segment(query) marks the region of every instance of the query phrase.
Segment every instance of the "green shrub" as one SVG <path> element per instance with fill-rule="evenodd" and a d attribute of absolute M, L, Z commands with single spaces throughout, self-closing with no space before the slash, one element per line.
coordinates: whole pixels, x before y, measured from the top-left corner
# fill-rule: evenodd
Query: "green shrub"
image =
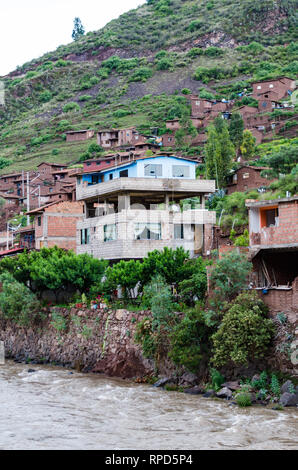
<path fill-rule="evenodd" d="M 217 391 L 220 389 L 225 380 L 224 376 L 221 375 L 219 371 L 213 368 L 211 368 L 210 373 L 212 385 L 214 390 Z"/>
<path fill-rule="evenodd" d="M 40 102 L 45 103 L 51 100 L 52 98 L 52 93 L 50 91 L 46 90 L 40 94 L 39 98 Z"/>
<path fill-rule="evenodd" d="M 80 110 L 80 106 L 76 103 L 74 102 L 70 102 L 66 104 L 63 107 L 63 112 L 66 113 L 72 111 L 78 111 Z"/>
<path fill-rule="evenodd" d="M 55 147 L 52 151 L 52 155 L 54 155 L 54 156 L 59 154 L 60 152 L 60 150 L 56 148 Z"/>
<path fill-rule="evenodd" d="M 281 392 L 279 381 L 276 375 L 274 374 L 273 373 L 271 379 L 271 383 L 270 387 L 272 392 L 275 397 L 279 397 Z"/>
<path fill-rule="evenodd" d="M 136 69 L 134 73 L 130 76 L 129 81 L 134 82 L 143 81 L 143 82 L 152 77 L 152 71 L 150 68 L 146 67 L 138 67 L 140 68 Z"/>
<path fill-rule="evenodd" d="M 217 366 L 222 366 L 231 363 L 239 365 L 243 364 L 247 364 L 263 357 L 268 348 L 273 337 L 274 329 L 274 323 L 269 319 L 264 317 L 267 313 L 267 308 L 264 303 L 260 300 L 256 292 L 241 293 L 231 304 L 229 310 L 225 313 L 217 331 L 213 334 L 212 339 L 214 345 L 212 362 Z"/>
<path fill-rule="evenodd" d="M 35 295 L 23 284 L 17 281 L 11 274 L 5 272 L 0 275 L 0 281 L 2 284 L 2 290 L 0 293 L 0 309 L 4 318 L 14 321 L 14 322 L 24 326 L 28 325 L 36 320 L 40 318 L 39 309 L 40 305 Z"/>
<path fill-rule="evenodd" d="M 248 407 L 252 405 L 252 401 L 251 396 L 249 392 L 241 392 L 236 395 L 236 401 L 239 407 Z"/>

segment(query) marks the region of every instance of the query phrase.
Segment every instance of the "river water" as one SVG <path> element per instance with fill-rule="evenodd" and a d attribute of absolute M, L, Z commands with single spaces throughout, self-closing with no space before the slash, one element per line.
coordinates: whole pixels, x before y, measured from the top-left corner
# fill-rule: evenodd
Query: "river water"
<path fill-rule="evenodd" d="M 63 368 L 44 366 L 32 366 L 37 372 L 27 373 L 30 366 L 9 361 L 4 366 L 0 366 L 0 449 L 103 449 L 107 450 L 140 449 L 190 450 L 199 449 L 298 449 L 297 437 L 298 409 L 288 409 L 281 412 L 257 407 L 241 409 L 225 401 L 221 402 L 176 392 L 168 392 L 146 385 L 133 384 L 122 380 L 104 378 L 99 375 L 75 373 Z"/>

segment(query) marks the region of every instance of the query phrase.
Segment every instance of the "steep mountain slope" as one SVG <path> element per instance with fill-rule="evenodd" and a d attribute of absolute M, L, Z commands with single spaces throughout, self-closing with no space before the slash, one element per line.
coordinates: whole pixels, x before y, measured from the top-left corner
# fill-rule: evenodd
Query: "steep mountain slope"
<path fill-rule="evenodd" d="M 297 43 L 295 43 L 297 0 L 264 0 L 260 3 L 253 0 L 149 0 L 147 4 L 129 12 L 105 26 L 102 30 L 89 33 L 77 41 L 24 65 L 14 72 L 3 78 L 5 85 L 5 106 L 0 106 L 0 167 L 10 163 L 2 172 L 34 168 L 41 161 L 76 162 L 92 142 L 77 144 L 65 143 L 65 130 L 136 125 L 142 130 L 149 132 L 152 127 L 164 128 L 166 117 L 175 117 L 175 110 L 182 98 L 178 96 L 184 88 L 196 93 L 204 88 L 218 98 L 234 98 L 244 87 L 249 89 L 251 81 L 256 78 L 266 78 L 284 74 L 296 78 L 298 72 Z"/>

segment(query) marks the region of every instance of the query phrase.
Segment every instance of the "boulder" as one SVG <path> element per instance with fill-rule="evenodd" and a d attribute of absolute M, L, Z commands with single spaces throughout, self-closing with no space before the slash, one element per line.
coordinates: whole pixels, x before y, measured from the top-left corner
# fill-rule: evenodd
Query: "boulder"
<path fill-rule="evenodd" d="M 165 377 L 158 380 L 158 381 L 154 383 L 154 387 L 162 387 L 167 384 L 167 383 L 171 381 L 171 378 Z"/>
<path fill-rule="evenodd" d="M 240 384 L 239 381 L 232 381 L 228 382 L 224 382 L 226 383 L 222 384 L 222 387 L 226 387 L 231 390 L 234 391 L 238 390 L 240 388 Z"/>
<path fill-rule="evenodd" d="M 189 388 L 184 390 L 184 393 L 191 394 L 193 395 L 204 394 L 204 389 L 203 391 L 202 387 L 198 386 L 193 386 L 195 387 Z"/>
<path fill-rule="evenodd" d="M 183 384 L 195 385 L 197 383 L 198 379 L 196 375 L 191 373 L 185 373 L 181 376 L 180 381 L 180 383 Z"/>
<path fill-rule="evenodd" d="M 288 393 L 292 393 L 293 390 L 295 390 L 295 387 L 292 381 L 290 380 L 288 380 L 282 385 L 281 390 L 281 394 Z M 297 388 L 296 391 L 298 391 Z"/>
<path fill-rule="evenodd" d="M 232 397 L 232 391 L 227 387 L 223 387 L 220 391 L 216 393 L 216 395 L 218 398 L 222 398 L 231 399 Z"/>
<path fill-rule="evenodd" d="M 207 398 L 214 397 L 216 395 L 214 390 L 212 389 L 211 389 L 207 391 L 203 394 L 203 397 Z"/>
<path fill-rule="evenodd" d="M 33 373 L 37 371 L 33 369 L 28 369 L 28 373 Z"/>
<path fill-rule="evenodd" d="M 279 404 L 285 407 L 290 406 L 297 406 L 298 404 L 298 393 L 293 394 L 286 392 L 282 394 L 280 400 Z"/>

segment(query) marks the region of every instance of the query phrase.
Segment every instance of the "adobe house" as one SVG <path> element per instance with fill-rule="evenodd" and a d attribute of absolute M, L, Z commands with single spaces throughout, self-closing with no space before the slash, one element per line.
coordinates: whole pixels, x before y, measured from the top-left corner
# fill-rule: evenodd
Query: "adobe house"
<path fill-rule="evenodd" d="M 260 167 L 245 165 L 243 165 L 232 173 L 228 178 L 227 187 L 227 195 L 231 194 L 234 192 L 244 192 L 248 190 L 261 188 L 269 186 L 275 179 L 268 179 L 260 175 L 263 170 L 267 170 L 270 168 L 264 167 Z"/>
<path fill-rule="evenodd" d="M 249 212 L 250 256 L 253 263 L 253 274 L 252 279 L 253 285 L 258 291 L 261 297 L 274 312 L 287 312 L 291 318 L 297 321 L 298 316 L 298 196 L 266 201 L 257 201 L 249 200 L 245 202 Z"/>
<path fill-rule="evenodd" d="M 71 142 L 84 141 L 89 139 L 93 137 L 94 135 L 94 130 L 80 130 L 78 131 L 68 131 L 64 134 L 66 134 L 66 142 Z"/>
<path fill-rule="evenodd" d="M 67 201 L 59 202 L 55 201 L 44 206 L 33 210 L 27 213 L 29 215 L 34 217 L 35 241 L 35 248 L 40 249 L 43 247 L 50 247 L 57 246 L 67 250 L 71 249 L 76 250 L 76 238 L 77 222 L 83 218 L 83 211 L 84 207 L 82 202 L 73 202 Z"/>
<path fill-rule="evenodd" d="M 130 128 L 118 129 L 112 129 L 104 130 L 97 132 L 97 143 L 104 148 L 115 148 L 123 146 L 131 145 L 141 141 L 143 136 L 137 132 L 135 127 L 128 127 Z"/>
<path fill-rule="evenodd" d="M 260 81 L 252 83 L 253 90 L 252 97 L 255 99 L 259 100 L 260 96 L 265 93 L 271 93 L 271 98 L 272 96 L 274 101 L 278 101 L 282 99 L 290 96 L 296 88 L 296 84 L 295 80 L 288 77 L 279 77 L 272 80 L 268 80 Z"/>
<path fill-rule="evenodd" d="M 170 133 L 167 133 L 162 136 L 162 146 L 165 147 L 171 147 L 175 146 L 175 135 Z"/>
<path fill-rule="evenodd" d="M 77 225 L 77 253 L 88 253 L 96 257 L 115 261 L 123 259 L 142 259 L 152 250 L 167 247 L 176 248 L 180 246 L 188 250 L 191 256 L 210 252 L 212 241 L 212 227 L 215 222 L 216 214 L 205 209 L 205 195 L 215 191 L 215 182 L 210 180 L 198 180 L 195 175 L 196 161 L 171 155 L 162 154 L 150 157 L 144 157 L 117 166 L 113 163 L 97 172 L 84 172 L 77 176 L 77 201 L 84 201 L 84 217 Z M 193 206 L 186 199 L 198 198 L 197 204 Z"/>
<path fill-rule="evenodd" d="M 178 119 L 173 119 L 171 120 L 167 120 L 166 123 L 166 128 L 172 131 L 176 131 L 176 130 L 180 129 L 180 120 Z"/>
<path fill-rule="evenodd" d="M 194 97 L 190 99 L 191 105 L 191 113 L 192 117 L 200 117 L 205 113 L 212 110 L 211 109 L 214 103 L 210 100 L 204 99 L 202 99 L 198 97 Z"/>
<path fill-rule="evenodd" d="M 63 170 L 67 168 L 67 165 L 54 163 L 42 162 L 37 166 L 40 177 L 43 180 L 49 180 L 53 179 L 53 172 Z"/>

